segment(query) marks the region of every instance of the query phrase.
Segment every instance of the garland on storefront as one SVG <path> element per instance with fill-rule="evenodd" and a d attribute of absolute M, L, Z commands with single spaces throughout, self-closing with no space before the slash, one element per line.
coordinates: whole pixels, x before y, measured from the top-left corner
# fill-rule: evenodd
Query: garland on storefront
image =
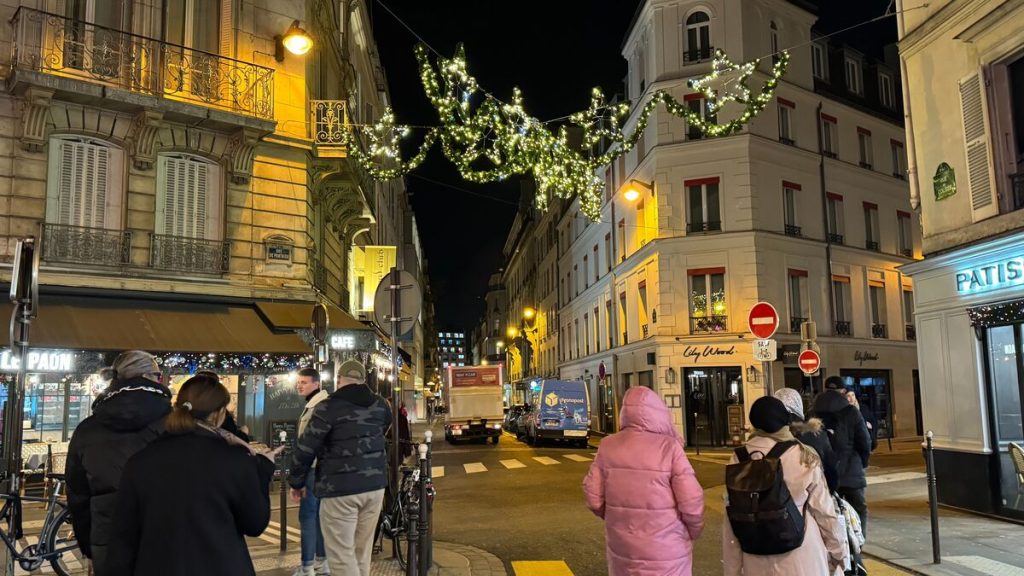
<path fill-rule="evenodd" d="M 526 112 L 521 92 L 514 88 L 510 104 L 480 90 L 475 78 L 468 73 L 464 48 L 459 45 L 454 58 L 431 61 L 426 46 L 415 48 L 424 90 L 438 114 L 441 125 L 429 128 L 417 152 L 406 161 L 401 158 L 400 143 L 410 132 L 410 127 L 397 124 L 392 110 L 388 107 L 377 124 L 353 127 L 345 136 L 350 153 L 375 180 L 388 180 L 402 176 L 421 164 L 436 141 L 464 179 L 478 183 L 499 182 L 513 175 L 532 175 L 537 183 L 536 206 L 545 210 L 550 197 L 570 198 L 579 195 L 583 212 L 594 221 L 599 220 L 604 182 L 597 174 L 599 170 L 635 147 L 647 127 L 651 115 L 659 105 L 708 137 L 726 136 L 739 130 L 766 107 L 789 64 L 788 52 L 781 52 L 761 90 L 755 96 L 748 83 L 760 60 L 735 65 L 722 51 L 716 51 L 711 73 L 687 83 L 703 95 L 705 110 L 694 110 L 664 90 L 655 91 L 639 110 L 636 123 L 627 135 L 622 124 L 637 103 L 609 104 L 600 88 L 593 89 L 589 109 L 568 116 L 569 124 L 552 129 Z M 732 120 L 719 125 L 717 117 L 728 103 L 742 107 Z M 604 152 L 593 152 L 604 143 Z"/>
<path fill-rule="evenodd" d="M 967 310 L 972 325 L 977 329 L 985 329 L 993 326 L 1006 325 L 1020 322 L 1024 322 L 1024 300 L 1016 300 L 1016 301 L 1000 303 L 969 308 Z"/>
<path fill-rule="evenodd" d="M 313 364 L 312 355 L 257 354 L 171 353 L 155 355 L 158 363 L 166 372 L 177 374 L 193 374 L 200 370 L 209 370 L 219 374 L 226 373 L 232 374 L 250 372 L 273 373 L 290 372 Z"/>

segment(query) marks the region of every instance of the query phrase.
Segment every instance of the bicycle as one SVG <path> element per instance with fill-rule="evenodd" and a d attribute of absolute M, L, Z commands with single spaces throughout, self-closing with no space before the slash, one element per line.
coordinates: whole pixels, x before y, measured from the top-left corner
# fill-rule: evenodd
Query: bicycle
<path fill-rule="evenodd" d="M 416 487 L 420 477 L 420 470 L 404 466 L 399 468 L 401 476 L 399 493 L 397 498 L 390 494 L 390 487 L 386 492 L 385 503 L 375 530 L 373 553 L 379 553 L 383 551 L 383 537 L 385 536 L 392 541 L 392 553 L 403 570 L 407 565 L 407 559 L 403 549 L 403 538 L 408 531 L 408 518 L 407 511 L 411 505 L 418 505 L 418 495 Z"/>
<path fill-rule="evenodd" d="M 31 572 L 40 568 L 45 562 L 49 562 L 57 576 L 71 576 L 73 570 L 79 572 L 83 564 L 83 558 L 74 535 L 66 502 L 60 499 L 65 478 L 63 473 L 46 473 L 45 477 L 50 486 L 49 496 L 45 497 L 22 496 L 18 494 L 0 494 L 3 505 L 0 509 L 0 539 L 7 548 L 10 554 L 23 570 Z M 17 550 L 17 543 L 23 536 L 22 522 L 24 502 L 46 503 L 46 514 L 37 544 L 29 545 L 22 550 Z M 5 526 L 11 529 L 9 534 Z"/>

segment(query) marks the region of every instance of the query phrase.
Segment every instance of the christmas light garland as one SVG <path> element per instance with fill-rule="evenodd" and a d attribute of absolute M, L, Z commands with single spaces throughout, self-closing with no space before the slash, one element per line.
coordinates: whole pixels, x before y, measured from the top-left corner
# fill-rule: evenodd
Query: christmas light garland
<path fill-rule="evenodd" d="M 171 374 L 192 374 L 200 370 L 208 370 L 221 374 L 232 374 L 248 372 L 288 372 L 312 365 L 312 355 L 262 354 L 167 353 L 155 355 L 158 365 Z"/>
<path fill-rule="evenodd" d="M 536 207 L 545 210 L 552 195 L 564 198 L 579 196 L 583 213 L 594 221 L 600 218 L 604 180 L 598 177 L 598 171 L 635 147 L 656 108 L 663 104 L 667 112 L 686 121 L 688 126 L 711 138 L 735 133 L 766 107 L 788 66 L 789 54 L 782 51 L 762 89 L 754 96 L 748 83 L 760 60 L 737 65 L 717 50 L 710 75 L 687 82 L 704 96 L 705 113 L 694 110 L 664 90 L 655 91 L 639 110 L 636 122 L 628 136 L 623 130 L 623 121 L 631 112 L 631 103 L 608 104 L 600 88 L 593 89 L 589 109 L 568 116 L 569 125 L 562 125 L 555 131 L 526 112 L 521 92 L 514 88 L 510 104 L 481 92 L 475 78 L 468 73 L 464 50 L 460 45 L 453 58 L 432 62 L 425 46 L 415 48 L 424 90 L 438 114 L 441 124 L 428 130 L 416 154 L 402 161 L 400 150 L 401 139 L 410 133 L 410 127 L 397 124 L 392 110 L 388 107 L 379 121 L 372 126 L 352 126 L 346 137 L 349 153 L 375 180 L 388 180 L 402 176 L 420 165 L 433 145 L 439 141 L 446 157 L 455 165 L 464 179 L 478 183 L 501 181 L 513 175 L 531 174 L 536 182 Z M 720 125 L 716 116 L 730 103 L 743 107 L 732 120 Z M 602 142 L 607 145 L 602 153 L 593 153 Z"/>

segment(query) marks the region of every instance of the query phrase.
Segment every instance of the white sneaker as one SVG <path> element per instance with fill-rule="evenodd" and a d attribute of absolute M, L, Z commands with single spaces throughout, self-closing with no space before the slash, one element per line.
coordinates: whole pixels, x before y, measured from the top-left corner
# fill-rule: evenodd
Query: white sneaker
<path fill-rule="evenodd" d="M 319 558 L 314 561 L 314 576 L 330 576 L 331 572 L 329 564 L 327 558 L 319 559 Z"/>
<path fill-rule="evenodd" d="M 292 576 L 315 576 L 313 567 L 309 567 L 299 566 L 292 574 Z"/>

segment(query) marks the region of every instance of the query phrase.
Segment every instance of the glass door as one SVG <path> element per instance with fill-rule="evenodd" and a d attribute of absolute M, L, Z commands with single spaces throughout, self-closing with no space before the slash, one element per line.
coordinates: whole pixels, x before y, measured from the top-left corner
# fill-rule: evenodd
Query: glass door
<path fill-rule="evenodd" d="M 891 373 L 887 370 L 841 370 L 840 374 L 844 382 L 846 389 L 854 392 L 861 406 L 861 411 L 867 416 L 873 414 L 876 420 L 878 428 L 875 432 L 879 440 L 893 437 L 892 418 L 893 413 L 891 387 Z"/>
<path fill-rule="evenodd" d="M 725 446 L 731 443 L 732 435 L 729 428 L 729 415 L 730 407 L 738 406 L 742 416 L 743 396 L 742 372 L 740 366 L 726 368 L 684 368 L 680 371 L 684 374 L 684 405 L 687 427 L 686 441 L 689 446 Z"/>
<path fill-rule="evenodd" d="M 1021 458 L 1015 460 L 1014 455 L 1024 444 L 1024 420 L 1022 416 L 1022 366 L 1022 324 L 989 328 L 987 332 L 986 345 L 992 403 L 994 433 L 998 442 L 1001 492 L 1001 500 L 1004 508 L 1024 512 L 1024 453 L 1020 453 Z"/>

